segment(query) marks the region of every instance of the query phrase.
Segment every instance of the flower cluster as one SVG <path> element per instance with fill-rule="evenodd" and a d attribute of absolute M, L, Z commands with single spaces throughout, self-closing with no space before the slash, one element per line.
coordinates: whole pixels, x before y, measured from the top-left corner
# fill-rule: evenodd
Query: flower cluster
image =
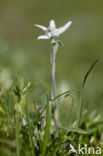
<path fill-rule="evenodd" d="M 50 27 L 46 27 L 41 25 L 35 24 L 35 26 L 42 29 L 45 33 L 45 35 L 42 35 L 38 37 L 38 41 L 40 39 L 48 39 L 52 38 L 57 37 L 69 28 L 72 23 L 72 21 L 67 22 L 63 27 L 57 28 L 56 29 L 55 21 L 53 20 L 51 20 L 49 26 Z"/>

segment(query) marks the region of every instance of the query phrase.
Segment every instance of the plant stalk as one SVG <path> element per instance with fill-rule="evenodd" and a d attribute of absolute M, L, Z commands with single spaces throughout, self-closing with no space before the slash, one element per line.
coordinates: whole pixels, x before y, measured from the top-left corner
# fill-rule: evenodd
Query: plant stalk
<path fill-rule="evenodd" d="M 52 45 L 52 50 L 51 57 L 51 61 L 52 69 L 51 70 L 52 74 L 51 72 L 52 76 L 53 90 L 53 98 L 55 99 L 56 97 L 56 87 L 55 74 L 55 66 L 56 52 L 55 45 Z M 55 112 L 56 106 L 56 99 L 55 101 L 54 99 L 54 104 L 53 109 Z"/>

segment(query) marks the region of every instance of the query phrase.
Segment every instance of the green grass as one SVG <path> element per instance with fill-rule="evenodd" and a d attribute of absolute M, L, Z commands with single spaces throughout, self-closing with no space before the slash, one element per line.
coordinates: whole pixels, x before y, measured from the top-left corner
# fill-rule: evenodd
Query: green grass
<path fill-rule="evenodd" d="M 83 105 L 83 97 L 85 97 L 84 89 L 85 87 L 86 81 L 89 75 L 96 64 L 97 59 L 91 66 L 85 76 L 82 85 L 82 89 L 76 90 L 70 90 L 57 95 L 56 99 L 52 99 L 50 95 L 43 97 L 43 106 L 40 102 L 42 101 L 39 100 L 40 96 L 36 100 L 32 93 L 33 89 L 32 84 L 21 79 L 17 79 L 10 89 L 8 89 L 0 95 L 0 154 L 3 156 L 7 155 L 14 156 L 56 156 L 60 155 L 61 156 L 65 156 L 69 154 L 70 144 L 72 144 L 77 150 L 78 144 L 84 145 L 84 144 L 88 144 L 88 146 L 92 146 L 94 147 L 101 146 L 102 149 L 103 143 L 102 131 L 103 129 L 103 121 L 100 115 L 95 109 L 89 113 L 87 109 Z M 81 93 L 79 101 L 79 110 L 76 119 L 71 121 L 71 125 L 67 121 L 67 125 L 63 126 L 61 121 L 57 118 L 56 118 L 55 114 L 52 114 L 52 105 L 54 100 L 57 100 L 57 105 L 61 104 L 61 99 L 63 96 L 64 100 L 73 94 L 79 92 Z M 72 113 L 69 120 L 71 120 L 71 117 L 75 115 Z M 68 109 L 65 113 L 70 113 Z M 23 124 L 23 119 L 25 119 L 25 124 Z M 7 106 L 9 102 L 10 106 Z M 54 124 L 56 119 L 56 125 Z M 63 119 L 65 119 L 65 115 L 64 117 Z"/>

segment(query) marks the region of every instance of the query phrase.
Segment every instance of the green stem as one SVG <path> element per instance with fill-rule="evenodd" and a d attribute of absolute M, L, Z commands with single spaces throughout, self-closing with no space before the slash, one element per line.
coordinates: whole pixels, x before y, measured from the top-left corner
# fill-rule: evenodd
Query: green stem
<path fill-rule="evenodd" d="M 81 93 L 79 105 L 79 110 L 78 114 L 77 127 L 81 126 L 80 125 L 82 113 L 83 101 L 84 92 L 84 88 L 83 86 Z"/>

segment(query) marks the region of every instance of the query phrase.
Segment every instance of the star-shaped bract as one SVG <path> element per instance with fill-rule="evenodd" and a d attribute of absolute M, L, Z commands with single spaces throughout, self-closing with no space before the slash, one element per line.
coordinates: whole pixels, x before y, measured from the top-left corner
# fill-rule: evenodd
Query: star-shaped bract
<path fill-rule="evenodd" d="M 55 21 L 53 20 L 51 20 L 49 26 L 50 27 L 46 27 L 41 25 L 35 24 L 35 26 L 41 29 L 45 32 L 45 35 L 40 36 L 39 35 L 38 40 L 41 39 L 48 39 L 52 38 L 57 37 L 68 29 L 72 23 L 72 21 L 67 22 L 63 27 L 57 28 L 56 29 Z"/>

